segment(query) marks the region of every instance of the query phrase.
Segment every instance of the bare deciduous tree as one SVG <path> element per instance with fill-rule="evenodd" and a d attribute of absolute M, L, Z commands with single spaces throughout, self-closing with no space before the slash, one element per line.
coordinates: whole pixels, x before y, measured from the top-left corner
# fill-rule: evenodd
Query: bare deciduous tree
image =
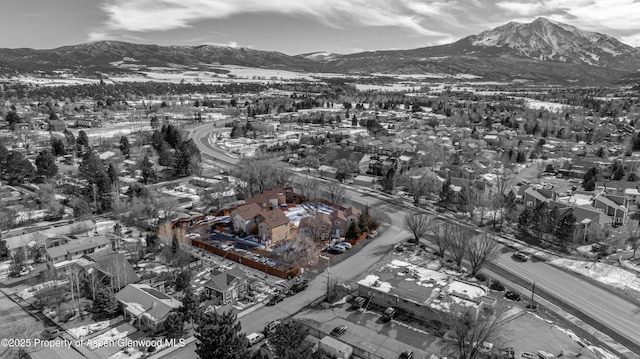
<path fill-rule="evenodd" d="M 236 170 L 233 171 L 234 176 L 241 180 L 237 190 L 246 197 L 250 197 L 254 195 L 270 189 L 287 185 L 289 182 L 291 174 L 283 165 L 282 163 L 271 157 L 261 154 L 257 154 L 254 158 L 244 158 L 239 164 Z"/>
<path fill-rule="evenodd" d="M 438 248 L 436 254 L 443 258 L 450 245 L 451 237 L 452 235 L 450 230 L 451 228 L 450 224 L 440 220 L 436 220 L 438 221 L 433 221 L 430 227 L 430 231 L 429 231 L 432 235 L 433 242 L 435 243 Z"/>
<path fill-rule="evenodd" d="M 404 218 L 404 224 L 406 229 L 412 234 L 415 241 L 417 243 L 421 237 L 425 236 L 429 230 L 431 225 L 430 217 L 424 214 L 413 212 L 408 212 Z"/>
<path fill-rule="evenodd" d="M 481 234 L 469 240 L 467 247 L 468 259 L 471 266 L 470 276 L 474 276 L 482 267 L 486 263 L 495 260 L 499 254 L 499 247 L 496 241 L 494 241 L 488 233 L 482 232 Z"/>
<path fill-rule="evenodd" d="M 481 312 L 476 314 L 470 307 L 462 306 L 457 306 L 451 312 L 448 318 L 448 322 L 449 330 L 448 334 L 453 340 L 452 344 L 454 352 L 452 355 L 462 359 L 475 359 L 481 354 L 485 343 L 492 343 L 494 348 L 498 348 L 502 346 L 501 340 L 506 322 L 504 319 L 505 308 L 500 307 L 491 314 Z"/>
<path fill-rule="evenodd" d="M 467 252 L 468 240 L 471 235 L 471 231 L 467 228 L 460 225 L 452 225 L 450 231 L 449 253 L 452 258 L 457 266 L 460 267 L 465 256 Z"/>
<path fill-rule="evenodd" d="M 345 186 L 338 182 L 329 181 L 325 183 L 324 187 L 329 196 L 330 202 L 336 204 L 340 204 L 344 201 L 346 188 Z"/>
<path fill-rule="evenodd" d="M 634 224 L 629 223 L 627 226 L 628 230 L 629 237 L 627 238 L 626 243 L 630 246 L 633 251 L 633 253 L 631 258 L 635 258 L 638 248 L 640 248 L 640 226 L 634 223 Z"/>
<path fill-rule="evenodd" d="M 299 234 L 290 239 L 277 242 L 273 252 L 277 254 L 279 260 L 288 267 L 304 267 L 313 266 L 317 264 L 320 248 L 308 234 L 299 233 Z"/>

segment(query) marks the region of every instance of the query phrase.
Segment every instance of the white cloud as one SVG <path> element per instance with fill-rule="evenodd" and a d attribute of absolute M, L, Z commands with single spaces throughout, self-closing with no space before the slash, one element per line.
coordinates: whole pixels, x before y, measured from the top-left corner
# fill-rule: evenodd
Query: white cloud
<path fill-rule="evenodd" d="M 266 12 L 308 16 L 333 27 L 348 27 L 352 25 L 377 26 L 392 26 L 410 29 L 420 34 L 432 36 L 443 36 L 441 32 L 425 27 L 422 22 L 430 16 L 444 14 L 446 9 L 452 2 L 424 0 L 403 0 L 399 1 L 389 0 L 316 0 L 312 1 L 290 0 L 140 0 L 136 1 L 124 0 L 110 0 L 102 8 L 108 16 L 105 29 L 100 31 L 131 31 L 135 32 L 160 31 L 190 27 L 196 21 L 210 19 L 220 19 L 244 13 L 259 13 Z"/>
<path fill-rule="evenodd" d="M 640 34 L 636 34 L 634 35 L 626 36 L 622 36 L 620 39 L 622 42 L 631 46 L 638 47 L 640 47 Z"/>

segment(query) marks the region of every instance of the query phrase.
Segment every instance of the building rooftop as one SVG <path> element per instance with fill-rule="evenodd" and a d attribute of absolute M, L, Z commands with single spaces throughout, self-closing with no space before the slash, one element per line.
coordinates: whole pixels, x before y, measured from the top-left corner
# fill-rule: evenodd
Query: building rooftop
<path fill-rule="evenodd" d="M 383 266 L 378 270 L 359 281 L 358 285 L 363 286 L 401 298 L 406 301 L 428 306 L 441 311 L 447 311 L 451 303 L 468 306 L 477 306 L 487 294 L 487 289 L 478 284 L 467 282 L 457 278 L 457 273 L 442 270 L 440 262 L 436 260 L 430 262 L 423 266 L 399 260 L 394 260 Z"/>

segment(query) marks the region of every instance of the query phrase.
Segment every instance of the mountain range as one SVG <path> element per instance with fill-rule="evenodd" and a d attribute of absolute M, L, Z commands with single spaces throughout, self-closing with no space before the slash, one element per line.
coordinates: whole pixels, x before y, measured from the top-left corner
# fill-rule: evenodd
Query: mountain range
<path fill-rule="evenodd" d="M 529 23 L 511 22 L 479 34 L 466 37 L 450 44 L 405 50 L 371 51 L 344 55 L 320 52 L 291 56 L 279 52 L 206 45 L 196 46 L 162 46 L 106 41 L 43 50 L 25 49 L 0 49 L 0 74 L 15 74 L 69 70 L 85 73 L 118 73 L 144 70 L 150 67 L 184 67 L 196 69 L 211 69 L 211 65 L 220 64 L 316 72 L 329 72 L 351 74 L 423 74 L 476 75 L 484 81 L 508 81 L 519 80 L 563 84 L 597 84 L 637 82 L 640 68 L 640 50 L 604 34 L 584 31 L 569 25 L 541 18 Z"/>

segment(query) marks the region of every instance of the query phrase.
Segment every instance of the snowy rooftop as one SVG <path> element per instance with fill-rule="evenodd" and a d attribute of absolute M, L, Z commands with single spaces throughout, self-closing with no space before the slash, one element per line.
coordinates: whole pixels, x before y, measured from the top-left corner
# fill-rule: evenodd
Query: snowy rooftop
<path fill-rule="evenodd" d="M 358 285 L 368 287 L 415 303 L 429 306 L 435 309 L 447 311 L 452 303 L 467 306 L 477 306 L 487 294 L 487 290 L 482 286 L 457 279 L 453 274 L 442 271 L 440 262 L 436 260 L 428 262 L 421 261 L 418 265 L 401 260 L 392 260 L 373 273 L 369 274 L 358 282 Z"/>

